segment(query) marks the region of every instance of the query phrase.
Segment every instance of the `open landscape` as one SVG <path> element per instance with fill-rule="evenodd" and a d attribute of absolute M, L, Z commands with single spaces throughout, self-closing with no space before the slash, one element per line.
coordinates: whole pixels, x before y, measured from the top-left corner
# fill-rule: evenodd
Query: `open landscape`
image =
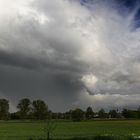
<path fill-rule="evenodd" d="M 108 136 L 108 135 L 111 136 L 118 138 L 119 140 L 123 140 L 131 136 L 139 136 L 140 134 L 140 120 L 114 120 L 104 121 L 106 120 L 95 121 L 75 122 L 66 121 L 58 120 L 60 121 L 55 121 L 56 125 L 56 129 L 54 131 L 51 135 L 51 138 L 56 139 L 62 139 L 81 138 L 92 138 L 92 137 L 101 135 Z M 43 129 L 45 125 L 46 125 L 44 121 L 39 122 L 35 121 L 20 122 L 18 121 L 9 121 L 7 122 L 0 122 L 0 140 L 29 140 L 30 138 L 35 139 L 44 138 L 46 134 L 44 133 Z"/>
<path fill-rule="evenodd" d="M 140 0 L 0 0 L 0 140 L 140 140 Z"/>
<path fill-rule="evenodd" d="M 23 98 L 18 101 L 17 107 L 17 111 L 13 112 L 9 112 L 10 105 L 8 99 L 0 99 L 0 140 L 45 140 L 55 139 L 60 140 L 67 139 L 72 140 L 76 139 L 83 140 L 128 140 L 139 139 L 140 135 L 140 107 L 136 110 L 125 109 L 125 108 L 121 111 L 117 109 L 106 111 L 102 108 L 97 112 L 93 111 L 92 107 L 88 106 L 86 110 L 83 110 L 79 108 L 71 109 L 66 112 L 54 112 L 49 109 L 45 101 L 38 99 L 33 101 L 28 98 Z"/>

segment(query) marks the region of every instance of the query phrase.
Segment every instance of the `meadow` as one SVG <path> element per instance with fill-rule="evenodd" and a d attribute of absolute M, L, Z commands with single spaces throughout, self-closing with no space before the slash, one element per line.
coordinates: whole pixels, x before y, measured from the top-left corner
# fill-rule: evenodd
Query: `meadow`
<path fill-rule="evenodd" d="M 115 136 L 124 138 L 127 136 L 135 135 L 139 136 L 140 134 L 140 120 L 115 120 L 103 121 L 99 120 L 101 121 L 93 121 L 77 122 L 59 121 L 55 122 L 56 126 L 56 128 L 51 136 L 51 138 L 58 139 L 67 139 L 77 137 L 81 137 L 79 138 L 86 137 L 91 137 L 99 135 L 115 135 Z M 45 134 L 44 133 L 43 129 L 46 125 L 46 123 L 42 121 L 43 122 L 31 121 L 26 121 L 22 122 L 16 121 L 5 121 L 0 122 L 0 140 L 27 140 L 30 138 L 36 139 L 44 137 Z"/>

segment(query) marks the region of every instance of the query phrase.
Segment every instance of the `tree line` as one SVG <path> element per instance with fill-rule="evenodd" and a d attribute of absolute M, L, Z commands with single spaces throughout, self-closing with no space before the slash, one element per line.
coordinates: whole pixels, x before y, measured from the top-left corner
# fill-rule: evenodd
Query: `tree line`
<path fill-rule="evenodd" d="M 30 119 L 42 120 L 49 119 L 63 119 L 77 121 L 87 120 L 94 119 L 118 119 L 122 118 L 131 119 L 129 118 L 136 119 L 140 119 L 140 106 L 137 110 L 123 109 L 120 113 L 120 111 L 113 109 L 115 110 L 109 110 L 111 111 L 107 112 L 103 109 L 101 109 L 97 112 L 94 112 L 92 108 L 93 107 L 87 107 L 87 109 L 85 111 L 79 108 L 73 109 L 75 110 L 70 110 L 64 113 L 58 112 L 52 112 L 52 111 L 48 109 L 48 105 L 42 100 L 35 100 L 31 101 L 31 100 L 27 98 L 24 98 L 20 100 L 17 105 L 17 111 L 13 113 L 10 113 L 9 110 L 9 101 L 6 99 L 0 99 L 0 120 L 11 120 Z"/>

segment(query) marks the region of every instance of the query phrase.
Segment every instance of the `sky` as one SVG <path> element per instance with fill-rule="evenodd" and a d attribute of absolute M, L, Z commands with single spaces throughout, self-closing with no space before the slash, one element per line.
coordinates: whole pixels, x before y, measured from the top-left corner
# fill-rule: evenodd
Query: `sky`
<path fill-rule="evenodd" d="M 93 110 L 99 110 L 101 107 L 107 110 L 117 108 L 121 109 L 125 107 L 128 108 L 137 108 L 140 104 L 140 21 L 140 0 L 50 0 L 13 0 L 0 0 L 0 98 L 6 98 L 10 101 L 11 111 L 16 111 L 16 105 L 19 99 L 27 97 L 32 100 L 39 99 L 45 100 L 50 109 L 54 111 L 67 111 L 67 110 L 80 107 L 80 108 L 85 109 L 89 106 L 93 107 Z"/>

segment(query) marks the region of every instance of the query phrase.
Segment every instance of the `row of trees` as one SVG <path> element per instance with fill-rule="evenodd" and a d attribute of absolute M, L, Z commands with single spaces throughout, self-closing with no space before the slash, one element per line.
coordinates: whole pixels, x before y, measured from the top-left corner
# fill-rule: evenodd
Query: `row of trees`
<path fill-rule="evenodd" d="M 48 107 L 44 101 L 42 100 L 34 100 L 32 103 L 29 98 L 25 98 L 20 100 L 17 106 L 18 111 L 13 113 L 9 113 L 9 101 L 5 99 L 0 99 L 0 119 L 32 119 L 30 118 L 39 119 L 46 119 L 46 118 L 48 115 Z"/>
<path fill-rule="evenodd" d="M 120 112 L 117 110 L 110 110 L 109 112 L 105 112 L 105 110 L 103 109 L 101 109 L 97 112 L 93 112 L 92 108 L 90 107 L 89 107 L 85 110 L 87 111 L 84 111 L 80 109 L 79 108 L 74 110 L 70 110 L 69 112 L 64 113 L 64 115 L 69 114 L 68 116 L 71 118 L 68 118 L 74 121 L 88 120 L 91 119 L 126 119 L 124 118 L 129 119 L 140 119 L 140 108 L 137 110 L 132 110 L 124 109 Z"/>
<path fill-rule="evenodd" d="M 122 109 L 124 110 L 120 112 L 117 110 L 110 110 L 109 112 L 105 112 L 105 111 L 106 110 L 102 109 L 95 113 L 91 107 L 89 107 L 85 110 L 87 111 L 83 111 L 83 110 L 79 108 L 63 113 L 55 113 L 49 110 L 47 104 L 42 100 L 35 100 L 31 102 L 30 99 L 26 98 L 20 100 L 17 106 L 17 111 L 13 113 L 9 113 L 9 101 L 5 99 L 0 99 L 0 118 L 1 120 L 12 119 L 36 119 L 41 120 L 49 118 L 56 119 L 67 119 L 75 121 L 79 121 L 84 120 L 97 118 L 101 119 L 118 118 L 140 118 L 140 107 L 138 110 L 134 110 Z"/>

